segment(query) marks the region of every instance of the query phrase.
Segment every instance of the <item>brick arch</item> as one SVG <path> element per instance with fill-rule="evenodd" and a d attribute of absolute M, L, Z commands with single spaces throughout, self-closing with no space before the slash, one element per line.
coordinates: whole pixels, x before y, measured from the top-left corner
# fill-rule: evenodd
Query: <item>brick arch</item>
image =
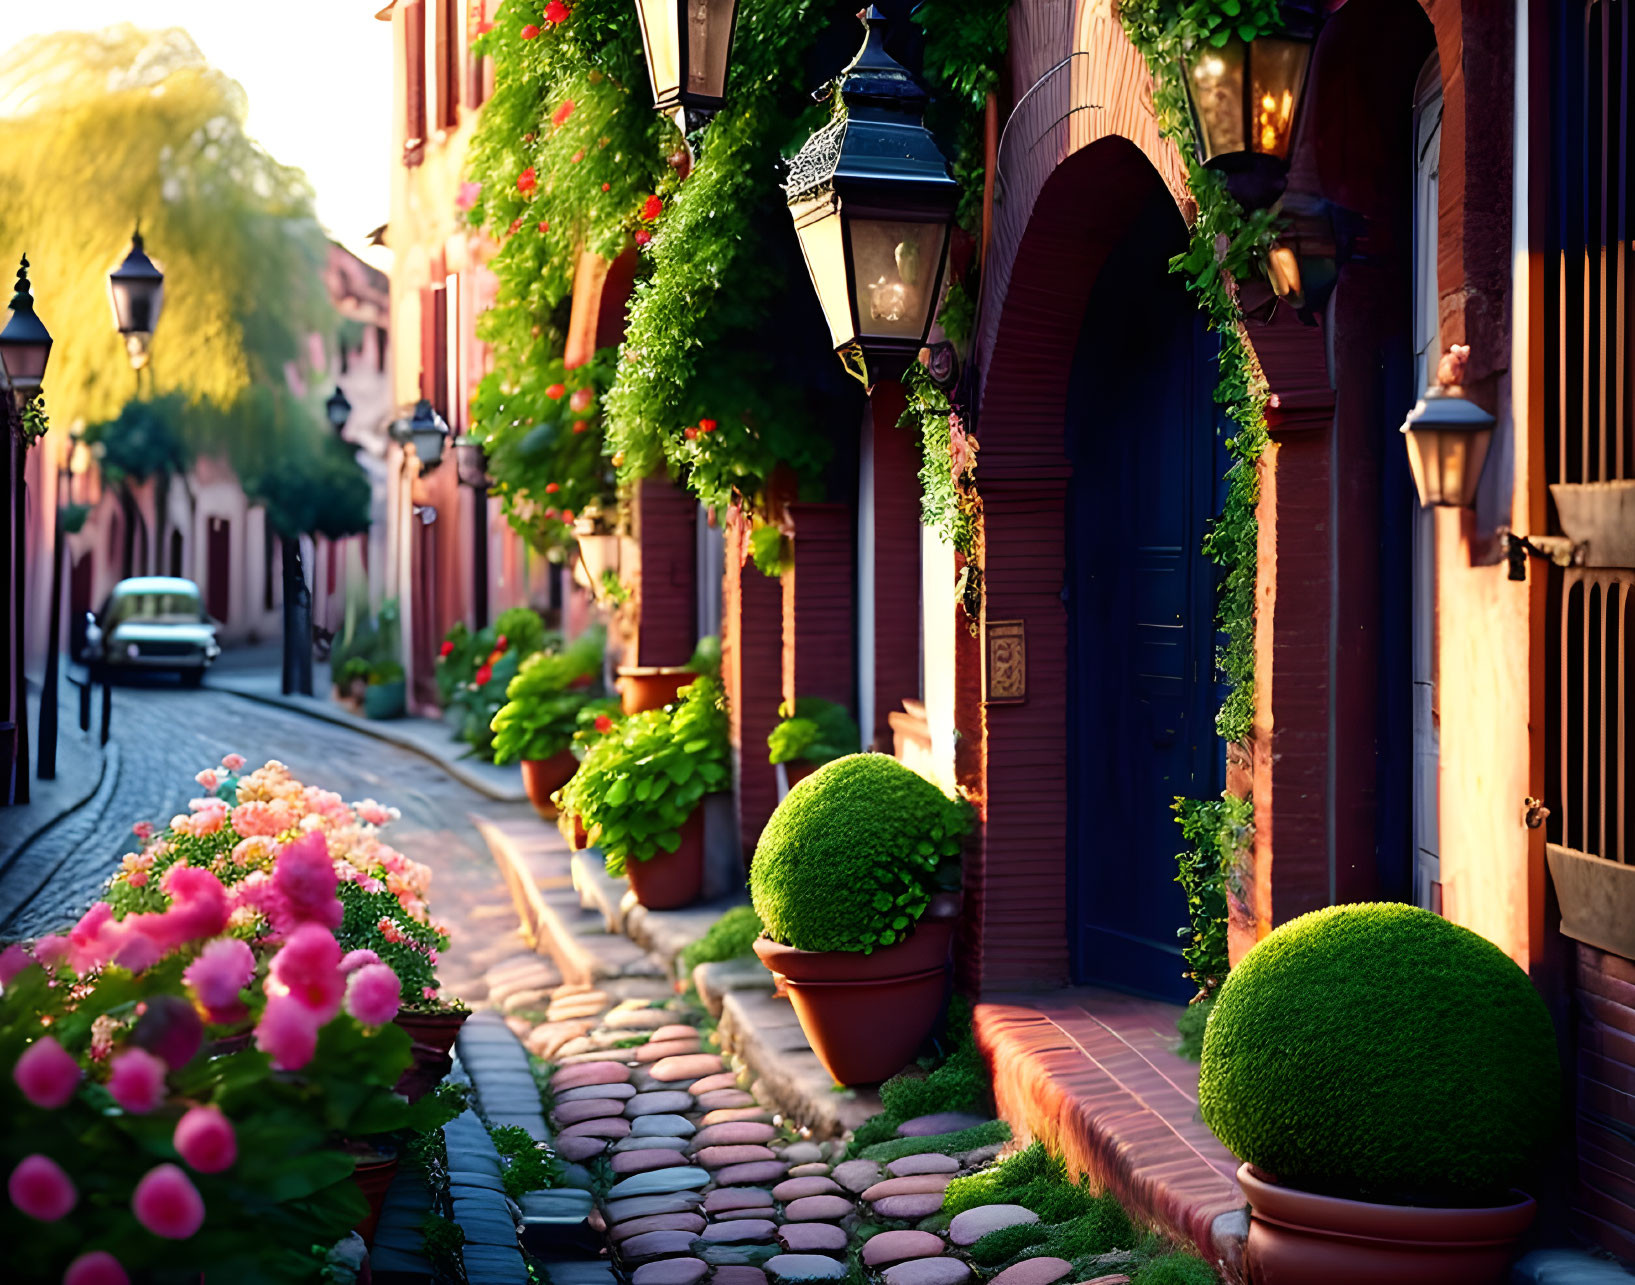
<path fill-rule="evenodd" d="M 1058 984 L 1067 978 L 1067 716 L 1065 701 L 1068 625 L 1061 597 L 1065 571 L 1065 499 L 1070 470 L 1063 442 L 1069 379 L 1086 309 L 1103 263 L 1159 192 L 1175 192 L 1135 140 L 1103 135 L 1070 153 L 1040 185 L 1028 224 L 1009 263 L 1008 288 L 997 304 L 980 416 L 980 482 L 985 508 L 983 552 L 987 619 L 1025 621 L 1029 699 L 1025 705 L 963 706 L 959 726 L 981 729 L 977 752 L 962 763 L 964 784 L 983 801 L 983 850 L 967 869 L 966 981 L 981 989 Z"/>

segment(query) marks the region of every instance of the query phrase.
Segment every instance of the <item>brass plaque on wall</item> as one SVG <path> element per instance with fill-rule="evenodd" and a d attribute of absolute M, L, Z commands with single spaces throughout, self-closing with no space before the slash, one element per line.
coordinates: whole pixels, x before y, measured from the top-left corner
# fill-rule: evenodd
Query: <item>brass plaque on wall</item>
<path fill-rule="evenodd" d="M 1025 625 L 1022 620 L 987 621 L 984 632 L 983 700 L 989 704 L 1013 704 L 1025 702 L 1027 695 Z"/>

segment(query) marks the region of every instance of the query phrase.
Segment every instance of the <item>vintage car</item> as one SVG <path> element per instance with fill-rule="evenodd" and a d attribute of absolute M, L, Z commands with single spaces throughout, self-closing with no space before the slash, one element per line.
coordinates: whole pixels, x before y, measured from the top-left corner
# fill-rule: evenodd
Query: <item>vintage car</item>
<path fill-rule="evenodd" d="M 203 609 L 199 587 L 191 581 L 174 577 L 146 576 L 119 581 L 98 614 L 86 626 L 86 661 L 116 670 L 167 670 L 176 672 L 186 685 L 198 685 L 221 651 L 215 636 L 216 623 Z"/>

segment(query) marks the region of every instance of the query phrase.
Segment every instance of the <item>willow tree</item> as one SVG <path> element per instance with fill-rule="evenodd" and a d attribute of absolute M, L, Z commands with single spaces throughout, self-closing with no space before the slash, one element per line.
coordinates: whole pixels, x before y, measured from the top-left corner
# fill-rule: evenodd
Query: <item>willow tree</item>
<path fill-rule="evenodd" d="M 190 37 L 179 29 L 149 32 L 124 23 L 98 32 L 68 32 L 27 39 L 0 58 L 0 254 L 29 253 L 39 310 L 56 340 L 47 381 L 56 425 L 98 425 L 107 455 L 129 480 L 153 475 L 166 490 L 169 474 L 203 454 L 227 459 L 252 497 L 277 493 L 326 435 L 312 362 L 312 335 L 335 333 L 338 321 L 322 278 L 328 250 L 305 176 L 273 159 L 245 133 L 246 99 L 241 86 L 207 63 Z M 164 313 L 139 385 L 112 319 L 105 276 L 124 255 L 138 221 L 149 252 L 166 272 Z M 120 451 L 114 440 L 129 431 L 159 451 Z M 299 572 L 298 540 L 286 538 L 286 585 Z"/>

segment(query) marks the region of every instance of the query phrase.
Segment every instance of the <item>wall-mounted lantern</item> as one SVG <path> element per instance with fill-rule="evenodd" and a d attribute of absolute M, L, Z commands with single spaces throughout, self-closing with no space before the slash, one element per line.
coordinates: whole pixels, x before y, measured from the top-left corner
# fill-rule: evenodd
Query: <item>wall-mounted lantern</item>
<path fill-rule="evenodd" d="M 1283 0 L 1279 7 L 1283 28 L 1246 42 L 1233 34 L 1221 44 L 1203 43 L 1185 58 L 1184 79 L 1193 113 L 1201 158 L 1205 165 L 1224 174 L 1231 193 L 1245 208 L 1262 208 L 1278 198 L 1286 179 L 1288 158 L 1320 16 L 1317 0 Z"/>
<path fill-rule="evenodd" d="M 462 434 L 453 440 L 457 474 L 460 483 L 473 490 L 488 491 L 492 481 L 486 471 L 486 451 L 482 441 L 469 434 Z"/>
<path fill-rule="evenodd" d="M 28 274 L 28 261 L 25 254 L 17 272 L 15 292 L 9 304 L 10 316 L 0 334 L 0 385 L 10 389 L 20 407 L 40 392 L 53 341 L 51 335 L 36 314 Z"/>
<path fill-rule="evenodd" d="M 328 422 L 337 435 L 341 435 L 352 413 L 352 406 L 341 387 L 337 384 L 334 391 L 325 402 L 325 411 Z"/>
<path fill-rule="evenodd" d="M 872 5 L 862 18 L 868 34 L 858 55 L 842 74 L 837 118 L 812 135 L 791 163 L 785 190 L 802 250 L 837 351 L 867 387 L 879 376 L 898 374 L 925 344 L 938 304 L 959 187 L 922 117 L 928 95 L 884 49 L 886 17 Z"/>
<path fill-rule="evenodd" d="M 657 110 L 673 117 L 683 134 L 699 129 L 723 104 L 738 0 L 636 0 L 647 65 Z"/>
<path fill-rule="evenodd" d="M 118 331 L 124 337 L 132 369 L 139 371 L 148 365 L 150 341 L 162 311 L 164 296 L 164 274 L 145 252 L 143 239 L 138 229 L 133 235 L 131 247 L 124 261 L 109 274 L 110 295 Z"/>
<path fill-rule="evenodd" d="M 421 465 L 421 473 L 429 472 L 440 464 L 450 431 L 442 416 L 432 407 L 430 401 L 423 398 L 417 404 L 412 416 L 407 423 L 404 431 L 408 441 L 414 448 Z"/>
<path fill-rule="evenodd" d="M 1468 507 L 1474 505 L 1477 487 L 1490 444 L 1494 417 L 1454 388 L 1430 387 L 1408 415 L 1401 429 L 1406 441 L 1410 466 L 1422 506 Z"/>

